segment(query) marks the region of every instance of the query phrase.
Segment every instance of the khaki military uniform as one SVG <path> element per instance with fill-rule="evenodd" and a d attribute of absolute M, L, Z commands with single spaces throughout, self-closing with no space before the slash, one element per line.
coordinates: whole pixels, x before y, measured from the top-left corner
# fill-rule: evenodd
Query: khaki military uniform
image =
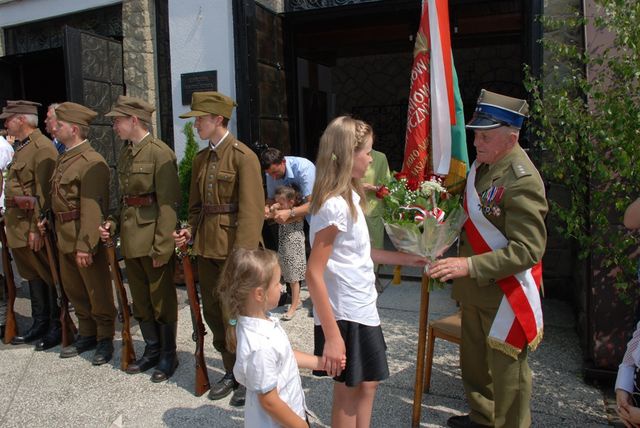
<path fill-rule="evenodd" d="M 97 336 L 97 340 L 112 339 L 114 334 L 115 309 L 109 268 L 105 250 L 99 238 L 99 227 L 109 202 L 109 169 L 103 157 L 92 148 L 87 140 L 81 144 L 67 151 L 58 158 L 52 180 L 52 208 L 55 215 L 57 243 L 60 254 L 60 267 L 63 286 L 76 311 L 79 322 L 79 334 L 83 336 Z M 92 253 L 94 262 L 88 268 L 78 268 L 75 257 L 77 251 Z"/>
<path fill-rule="evenodd" d="M 234 248 L 257 249 L 261 241 L 265 202 L 262 184 L 262 173 L 258 159 L 254 152 L 229 133 L 219 144 L 215 150 L 208 148 L 200 151 L 196 156 L 193 163 L 189 205 L 189 222 L 194 238 L 193 250 L 197 256 L 204 316 L 207 323 L 213 332 L 215 348 L 222 353 L 224 366 L 228 373 L 232 372 L 236 356 L 227 351 L 225 345 L 225 323 L 217 290 L 219 277 L 226 258 Z"/>
<path fill-rule="evenodd" d="M 460 239 L 460 256 L 471 258 L 471 276 L 454 280 L 452 297 L 460 302 L 462 310 L 462 331 L 461 358 L 462 375 L 466 396 L 471 409 L 471 419 L 477 423 L 499 427 L 517 427 L 530 425 L 531 372 L 528 365 L 526 348 L 516 359 L 488 346 L 487 339 L 492 324 L 504 294 L 496 281 L 530 268 L 542 259 L 546 243 L 546 231 L 544 218 L 548 209 L 543 183 L 535 167 L 520 146 L 516 145 L 513 150 L 495 164 L 478 166 L 475 186 L 479 196 L 491 187 L 504 187 L 504 192 L 500 201 L 485 211 L 485 217 L 509 240 L 506 248 L 475 256 L 464 230 Z M 481 204 L 492 204 L 481 197 Z"/>
<path fill-rule="evenodd" d="M 118 172 L 120 192 L 123 202 L 119 216 L 114 219 L 120 224 L 121 251 L 125 260 L 134 309 L 134 315 L 138 321 L 156 321 L 162 324 L 176 323 L 177 319 L 177 299 L 173 276 L 175 267 L 174 256 L 175 243 L 172 234 L 176 230 L 177 219 L 176 210 L 180 197 L 180 190 L 177 173 L 176 157 L 173 151 L 162 141 L 149 134 L 140 142 L 135 144 L 130 143 L 123 145 L 118 162 Z M 153 258 L 165 264 L 159 268 L 153 268 Z M 147 197 L 145 203 L 126 203 Z"/>
<path fill-rule="evenodd" d="M 29 233 L 39 233 L 37 226 L 41 211 L 49 209 L 51 204 L 50 187 L 50 180 L 58 154 L 50 139 L 36 129 L 29 136 L 25 143 L 16 147 L 14 157 L 8 168 L 5 186 L 5 203 L 7 207 L 5 215 L 6 232 L 8 244 L 12 251 L 20 275 L 27 280 L 43 279 L 49 285 L 53 284 L 45 248 L 37 252 L 33 252 L 28 246 L 28 239 Z M 36 196 L 38 203 L 33 211 L 24 211 L 13 204 L 13 196 Z"/>

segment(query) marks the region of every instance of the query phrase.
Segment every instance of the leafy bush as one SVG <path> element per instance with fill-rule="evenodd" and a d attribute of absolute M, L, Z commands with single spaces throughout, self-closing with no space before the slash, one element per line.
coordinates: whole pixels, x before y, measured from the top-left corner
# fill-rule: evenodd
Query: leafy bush
<path fill-rule="evenodd" d="M 186 138 L 186 144 L 183 158 L 181 160 L 178 166 L 178 172 L 182 198 L 178 216 L 181 221 L 186 221 L 188 218 L 188 203 L 192 170 L 192 163 L 195 156 L 199 149 L 198 145 L 195 139 L 192 122 L 187 122 L 183 128 L 183 133 Z"/>
<path fill-rule="evenodd" d="M 542 80 L 530 76 L 525 84 L 532 97 L 532 127 L 540 147 L 550 160 L 542 168 L 545 178 L 568 188 L 571 200 L 566 205 L 551 201 L 552 211 L 561 221 L 560 231 L 567 237 L 576 241 L 581 258 L 592 256 L 592 268 L 607 275 L 624 297 L 628 296 L 627 291 L 636 289 L 636 261 L 628 257 L 638 246 L 638 238 L 620 225 L 624 210 L 640 193 L 640 3 L 636 0 L 595 0 L 599 16 L 585 18 L 577 11 L 573 16 L 545 17 L 542 22 L 548 33 L 576 34 L 575 40 L 546 38 L 542 41 L 547 57 Z M 591 24 L 613 37 L 612 45 L 586 52 L 582 47 L 582 27 Z"/>

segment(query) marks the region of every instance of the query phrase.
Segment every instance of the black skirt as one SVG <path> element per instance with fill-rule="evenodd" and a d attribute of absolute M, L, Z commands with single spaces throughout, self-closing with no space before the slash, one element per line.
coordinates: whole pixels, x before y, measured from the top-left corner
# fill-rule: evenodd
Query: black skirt
<path fill-rule="evenodd" d="M 380 326 L 372 327 L 349 321 L 339 320 L 337 323 L 346 347 L 346 368 L 339 377 L 334 377 L 334 381 L 343 382 L 350 387 L 356 386 L 360 383 L 366 381 L 380 381 L 389 377 L 389 372 L 386 355 L 387 348 Z M 314 355 L 322 357 L 325 341 L 324 333 L 321 326 L 314 326 Z M 317 376 L 327 376 L 327 372 L 314 370 L 313 374 Z"/>

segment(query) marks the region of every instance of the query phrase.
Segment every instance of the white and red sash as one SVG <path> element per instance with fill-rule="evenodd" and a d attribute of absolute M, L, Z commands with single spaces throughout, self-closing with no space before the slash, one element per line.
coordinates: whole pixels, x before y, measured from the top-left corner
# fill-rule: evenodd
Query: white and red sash
<path fill-rule="evenodd" d="M 490 346 L 516 358 L 526 345 L 533 351 L 542 339 L 543 325 L 543 318 L 539 290 L 542 278 L 542 265 L 540 261 L 531 268 L 524 271 L 497 281 L 504 294 L 497 313 L 490 330 L 488 341 Z M 475 254 L 480 254 L 504 248 L 508 245 L 508 240 L 485 216 L 482 211 L 479 196 L 475 188 L 475 179 L 477 166 L 474 162 L 468 175 L 464 201 L 464 207 L 469 216 L 464 226 L 471 246 Z"/>

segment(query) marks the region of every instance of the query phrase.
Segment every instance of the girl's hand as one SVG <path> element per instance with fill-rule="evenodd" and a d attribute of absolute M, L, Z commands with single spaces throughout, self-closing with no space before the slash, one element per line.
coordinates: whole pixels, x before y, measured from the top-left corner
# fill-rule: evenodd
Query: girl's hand
<path fill-rule="evenodd" d="M 346 348 L 342 337 L 337 337 L 337 338 L 325 341 L 322 359 L 324 370 L 332 377 L 340 376 L 346 364 Z"/>
<path fill-rule="evenodd" d="M 640 425 L 640 409 L 634 407 L 632 403 L 631 396 L 628 392 L 621 389 L 616 390 L 617 413 L 621 417 L 622 421 L 626 427 L 631 428 Z"/>

